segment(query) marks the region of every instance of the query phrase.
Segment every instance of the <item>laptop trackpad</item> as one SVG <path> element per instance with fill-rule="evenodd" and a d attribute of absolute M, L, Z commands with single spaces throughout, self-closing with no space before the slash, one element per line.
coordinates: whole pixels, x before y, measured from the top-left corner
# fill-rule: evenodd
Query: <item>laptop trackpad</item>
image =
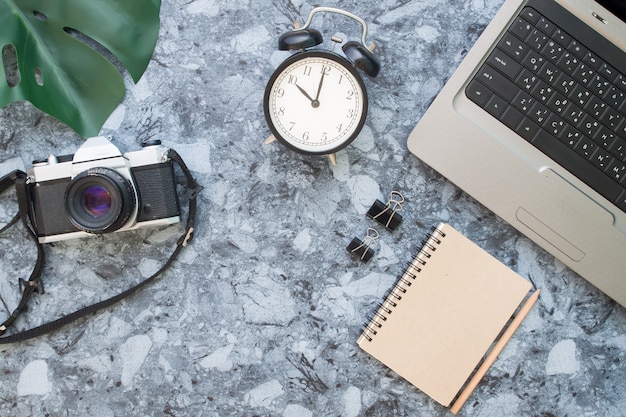
<path fill-rule="evenodd" d="M 543 191 L 548 192 L 555 198 L 551 199 L 556 201 L 556 206 L 549 204 L 541 209 L 525 207 L 520 207 L 515 214 L 518 220 L 571 259 L 577 262 L 581 261 L 585 256 L 585 252 L 570 239 L 563 235 L 572 235 L 573 230 L 579 230 L 579 224 L 585 219 L 592 219 L 596 221 L 612 223 L 613 217 L 610 213 L 568 181 L 550 168 L 545 168 L 540 171 L 544 187 Z"/>
<path fill-rule="evenodd" d="M 574 261 L 579 262 L 584 258 L 585 253 L 575 246 L 562 236 L 525 209 L 521 207 L 517 210 L 516 215 L 517 219 L 522 223 Z"/>
<path fill-rule="evenodd" d="M 515 214 L 518 220 L 574 261 L 579 262 L 585 257 L 585 252 L 573 242 L 571 238 L 566 238 L 564 234 L 572 235 L 573 231 L 580 229 L 580 224 L 588 219 L 605 224 L 613 224 L 614 216 L 588 196 L 553 170 L 549 168 L 544 168 L 540 172 L 544 185 L 542 192 L 549 192 L 553 198 L 549 201 L 556 201 L 556 206 L 551 203 L 541 209 L 525 207 L 520 207 Z"/>

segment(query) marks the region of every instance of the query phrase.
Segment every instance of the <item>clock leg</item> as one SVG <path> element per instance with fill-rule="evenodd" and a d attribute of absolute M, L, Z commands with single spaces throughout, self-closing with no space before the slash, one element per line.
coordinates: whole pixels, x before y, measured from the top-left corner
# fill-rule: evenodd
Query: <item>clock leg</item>
<path fill-rule="evenodd" d="M 264 142 L 264 144 L 269 144 L 275 141 L 276 141 L 276 139 L 274 135 L 270 135 Z"/>
<path fill-rule="evenodd" d="M 336 154 L 332 153 L 334 154 L 329 154 L 328 156 L 330 161 L 332 165 L 336 165 Z"/>

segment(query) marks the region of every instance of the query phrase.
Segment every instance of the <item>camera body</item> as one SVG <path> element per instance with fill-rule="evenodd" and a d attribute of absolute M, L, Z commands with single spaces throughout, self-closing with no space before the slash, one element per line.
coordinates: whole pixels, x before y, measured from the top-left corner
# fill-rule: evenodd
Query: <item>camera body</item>
<path fill-rule="evenodd" d="M 180 219 L 180 209 L 176 188 L 173 163 L 168 158 L 169 149 L 157 141 L 147 142 L 140 151 L 123 153 L 104 136 L 89 138 L 73 155 L 51 156 L 44 160 L 34 161 L 28 171 L 28 191 L 32 205 L 33 220 L 39 242 L 43 243 L 145 227 L 178 223 Z"/>

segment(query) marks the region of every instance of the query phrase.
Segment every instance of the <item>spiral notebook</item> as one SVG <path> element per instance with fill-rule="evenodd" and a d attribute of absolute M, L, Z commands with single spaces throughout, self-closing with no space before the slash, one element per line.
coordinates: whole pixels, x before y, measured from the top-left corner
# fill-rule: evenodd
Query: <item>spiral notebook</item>
<path fill-rule="evenodd" d="M 363 331 L 357 342 L 360 347 L 438 402 L 456 414 L 533 305 L 539 294 L 538 290 L 530 294 L 531 284 L 449 225 L 442 223 L 434 230 L 403 274 L 398 280 Z"/>

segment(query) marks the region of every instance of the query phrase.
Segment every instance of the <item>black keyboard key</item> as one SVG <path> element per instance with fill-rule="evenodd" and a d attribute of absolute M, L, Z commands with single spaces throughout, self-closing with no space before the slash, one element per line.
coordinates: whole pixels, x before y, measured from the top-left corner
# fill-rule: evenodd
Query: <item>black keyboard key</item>
<path fill-rule="evenodd" d="M 508 105 L 506 101 L 497 95 L 493 94 L 484 107 L 485 110 L 498 119 L 503 114 Z"/>
<path fill-rule="evenodd" d="M 522 40 L 526 38 L 534 26 L 525 19 L 519 16 L 511 26 L 509 30 L 512 33 Z"/>
<path fill-rule="evenodd" d="M 587 85 L 591 81 L 592 77 L 597 73 L 589 64 L 583 62 L 573 71 L 572 75 L 577 81 L 583 85 Z"/>
<path fill-rule="evenodd" d="M 611 86 L 608 80 L 597 73 L 592 79 L 588 86 L 589 90 L 595 94 L 600 97 L 607 93 Z"/>
<path fill-rule="evenodd" d="M 604 149 L 598 148 L 591 158 L 590 160 L 600 171 L 605 171 L 609 165 L 614 159 L 610 153 Z"/>
<path fill-rule="evenodd" d="M 621 138 L 617 138 L 609 148 L 609 151 L 619 160 L 623 162 L 626 162 L 626 140 L 625 140 Z"/>
<path fill-rule="evenodd" d="M 528 118 L 524 118 L 515 130 L 517 134 L 521 136 L 529 142 L 533 140 L 541 129 L 540 127 Z"/>
<path fill-rule="evenodd" d="M 590 51 L 588 51 L 586 55 L 582 58 L 584 62 L 585 62 L 591 67 L 596 70 L 600 68 L 603 63 L 603 62 L 597 55 Z"/>
<path fill-rule="evenodd" d="M 561 142 L 573 150 L 583 136 L 580 132 L 571 126 L 567 124 L 562 133 L 558 138 Z"/>
<path fill-rule="evenodd" d="M 581 123 L 579 123 L 578 127 L 584 135 L 590 137 L 594 137 L 600 131 L 601 125 L 599 121 L 594 118 L 590 117 L 589 115 L 585 115 Z"/>
<path fill-rule="evenodd" d="M 555 88 L 561 93 L 566 96 L 573 92 L 574 88 L 578 85 L 574 79 L 567 75 L 562 72 L 558 77 L 555 83 Z"/>
<path fill-rule="evenodd" d="M 599 68 L 599 73 L 606 77 L 606 78 L 612 82 L 612 81 L 616 79 L 618 72 L 612 67 L 606 63 L 605 63 Z"/>
<path fill-rule="evenodd" d="M 615 134 L 604 126 L 601 126 L 599 130 L 593 138 L 594 141 L 601 147 L 607 150 L 609 150 L 617 138 Z"/>
<path fill-rule="evenodd" d="M 533 50 L 539 51 L 543 49 L 549 38 L 547 35 L 538 29 L 534 29 L 526 40 L 526 44 L 530 46 Z"/>
<path fill-rule="evenodd" d="M 511 34 L 510 33 L 506 33 L 498 44 L 498 48 L 504 51 L 518 61 L 522 61 L 529 49 L 523 42 Z"/>
<path fill-rule="evenodd" d="M 563 115 L 563 116 L 568 122 L 574 126 L 578 126 L 582 121 L 586 113 L 580 108 L 574 104 L 570 103 L 567 107 Z"/>
<path fill-rule="evenodd" d="M 589 115 L 594 118 L 598 118 L 604 113 L 608 106 L 606 103 L 596 96 L 591 96 L 588 102 L 584 107 L 584 108 Z"/>
<path fill-rule="evenodd" d="M 527 93 L 523 91 L 519 91 L 514 99 L 511 104 L 523 113 L 526 114 L 531 110 L 531 108 L 535 101 L 535 99 Z"/>
<path fill-rule="evenodd" d="M 568 46 L 568 50 L 572 51 L 576 56 L 582 59 L 583 58 L 587 55 L 588 51 L 589 50 L 582 45 L 576 40 L 572 40 Z"/>
<path fill-rule="evenodd" d="M 555 83 L 559 74 L 560 74 L 560 70 L 553 64 L 549 62 L 545 62 L 544 64 L 538 72 L 539 77 L 551 84 Z"/>
<path fill-rule="evenodd" d="M 541 51 L 541 55 L 547 59 L 550 62 L 557 64 L 562 58 L 565 53 L 565 49 L 558 43 L 554 40 L 549 40 Z"/>
<path fill-rule="evenodd" d="M 521 122 L 524 118 L 524 115 L 513 107 L 512 106 L 508 106 L 502 115 L 501 120 L 503 123 L 511 129 L 514 130 L 519 126 Z"/>
<path fill-rule="evenodd" d="M 560 44 L 565 47 L 569 45 L 572 41 L 572 37 L 560 28 L 559 29 L 558 27 L 552 35 L 552 39 L 554 39 Z"/>
<path fill-rule="evenodd" d="M 512 100 L 515 96 L 518 90 L 511 81 L 499 72 L 487 64 L 484 64 L 476 75 L 476 79 L 478 80 L 491 89 L 491 91 L 496 92 L 508 101 Z"/>
<path fill-rule="evenodd" d="M 465 90 L 467 97 L 481 107 L 483 107 L 486 105 L 492 94 L 491 90 L 481 83 L 475 80 L 472 80 Z"/>
<path fill-rule="evenodd" d="M 561 115 L 565 112 L 570 102 L 570 100 L 566 97 L 557 92 L 551 96 L 547 103 L 548 108 L 556 114 Z"/>
<path fill-rule="evenodd" d="M 535 24 L 539 19 L 541 17 L 539 13 L 535 10 L 533 8 L 527 7 L 520 12 L 520 15 L 531 23 Z"/>
<path fill-rule="evenodd" d="M 615 129 L 614 130 L 618 136 L 619 136 L 623 139 L 626 140 L 626 118 L 623 118 L 623 119 L 618 127 Z"/>
<path fill-rule="evenodd" d="M 487 60 L 487 63 L 505 75 L 510 79 L 515 79 L 515 78 L 521 70 L 522 66 L 502 50 L 496 48 L 490 55 Z"/>
<path fill-rule="evenodd" d="M 569 126 L 564 120 L 553 114 L 551 114 L 547 119 L 543 126 L 548 132 L 554 136 L 559 138 L 565 134 L 565 129 Z"/>
<path fill-rule="evenodd" d="M 581 108 L 585 106 L 592 97 L 592 93 L 584 87 L 577 85 L 568 97 L 572 100 L 573 104 L 574 103 Z"/>
<path fill-rule="evenodd" d="M 546 59 L 538 52 L 533 50 L 529 50 L 529 51 L 526 55 L 522 61 L 522 64 L 529 70 L 533 73 L 537 73 L 544 63 Z"/>
<path fill-rule="evenodd" d="M 611 129 L 617 129 L 621 123 L 624 118 L 625 117 L 613 108 L 608 105 L 604 113 L 600 117 L 600 121 L 605 125 Z"/>
<path fill-rule="evenodd" d="M 540 103 L 547 104 L 550 99 L 555 92 L 555 89 L 543 81 L 539 80 L 531 92 L 532 96 L 536 98 Z"/>
<path fill-rule="evenodd" d="M 589 160 L 591 158 L 597 147 L 597 146 L 590 138 L 583 137 L 574 148 L 579 155 L 585 159 Z"/>
<path fill-rule="evenodd" d="M 529 111 L 528 116 L 535 124 L 541 125 L 545 122 L 551 113 L 549 109 L 545 106 L 537 102 L 532 106 L 530 113 Z"/>
<path fill-rule="evenodd" d="M 551 21 L 544 17 L 541 17 L 535 26 L 539 29 L 544 33 L 548 35 L 552 35 L 556 29 L 556 25 L 554 25 Z"/>
<path fill-rule="evenodd" d="M 618 161 L 615 157 L 609 164 L 606 173 L 615 181 L 619 183 L 625 181 L 626 175 L 626 163 Z"/>
<path fill-rule="evenodd" d="M 518 76 L 515 82 L 524 92 L 530 93 L 539 80 L 538 76 L 525 69 L 518 75 Z"/>
<path fill-rule="evenodd" d="M 623 91 L 616 86 L 612 86 L 604 98 L 608 103 L 610 105 L 615 109 L 619 109 L 626 99 L 626 92 Z"/>
<path fill-rule="evenodd" d="M 572 74 L 575 70 L 581 63 L 580 59 L 571 52 L 565 52 L 560 58 L 557 63 L 557 64 L 562 70 L 568 74 Z"/>

